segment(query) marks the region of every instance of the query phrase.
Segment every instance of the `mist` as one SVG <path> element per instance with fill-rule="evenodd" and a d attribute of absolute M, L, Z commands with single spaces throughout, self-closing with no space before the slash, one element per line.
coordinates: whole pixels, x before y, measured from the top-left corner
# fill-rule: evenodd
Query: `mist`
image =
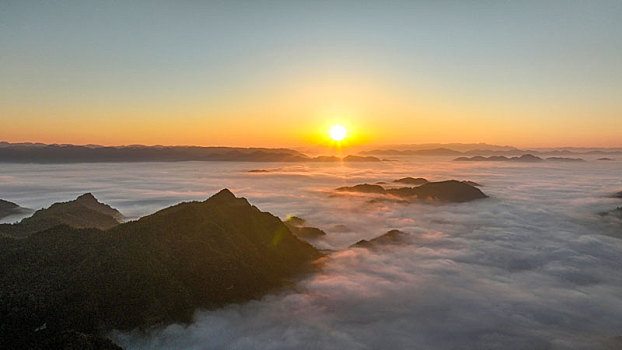
<path fill-rule="evenodd" d="M 385 164 L 318 164 L 203 162 L 65 165 L 42 165 L 6 164 L 0 177 L 0 188 L 3 198 L 35 209 L 88 192 L 118 209 L 131 220 L 184 200 L 203 200 L 225 186 L 260 208 L 282 218 L 295 214 L 327 232 L 326 236 L 310 243 L 331 252 L 319 262 L 320 272 L 302 278 L 291 288 L 247 303 L 197 312 L 191 325 L 176 324 L 146 331 L 114 332 L 109 337 L 128 349 L 408 349 L 590 349 L 620 346 L 622 331 L 622 222 L 597 214 L 622 205 L 622 201 L 607 196 L 622 189 L 622 162 L 557 164 L 462 164 L 439 158 L 411 158 Z M 368 196 L 335 195 L 334 187 L 393 180 L 404 176 L 424 177 L 431 181 L 452 179 L 477 181 L 490 198 L 462 204 L 400 203 L 385 202 L 370 204 Z M 348 247 L 359 240 L 374 238 L 393 228 L 408 233 L 405 243 L 372 250 Z M 264 169 L 268 172 L 248 173 L 251 169 Z"/>

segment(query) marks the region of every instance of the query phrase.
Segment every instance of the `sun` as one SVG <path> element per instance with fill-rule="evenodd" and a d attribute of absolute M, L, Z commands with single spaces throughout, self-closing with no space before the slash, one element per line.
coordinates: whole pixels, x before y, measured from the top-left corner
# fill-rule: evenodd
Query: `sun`
<path fill-rule="evenodd" d="M 346 128 L 340 125 L 335 125 L 331 127 L 330 132 L 330 138 L 335 141 L 339 142 L 343 140 L 347 135 L 347 131 Z"/>

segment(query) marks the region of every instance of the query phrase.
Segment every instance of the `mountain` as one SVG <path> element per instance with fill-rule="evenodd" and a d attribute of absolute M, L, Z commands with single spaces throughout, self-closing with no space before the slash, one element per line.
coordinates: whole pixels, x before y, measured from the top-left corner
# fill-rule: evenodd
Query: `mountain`
<path fill-rule="evenodd" d="M 539 157 L 532 154 L 522 154 L 524 155 L 509 158 L 504 156 L 494 156 L 486 157 L 482 156 L 464 157 L 459 157 L 453 160 L 455 161 L 503 161 L 526 162 L 539 162 L 544 160 Z M 560 160 L 560 157 L 554 157 L 555 159 L 548 159 L 551 160 Z"/>
<path fill-rule="evenodd" d="M 430 149 L 413 149 L 399 150 L 393 149 L 379 150 L 363 151 L 359 154 L 368 155 L 410 155 L 433 156 L 448 156 L 462 154 L 462 152 L 451 149 L 445 148 L 434 148 Z"/>
<path fill-rule="evenodd" d="M 336 191 L 343 192 L 351 192 L 368 193 L 388 195 L 414 200 L 431 200 L 445 202 L 465 202 L 488 197 L 479 189 L 467 181 L 447 180 L 449 181 L 432 182 L 428 182 L 422 185 L 414 187 L 386 188 L 379 185 L 361 184 L 349 187 L 341 187 L 336 189 Z"/>
<path fill-rule="evenodd" d="M 67 225 L 76 228 L 92 228 L 107 229 L 119 224 L 123 217 L 119 211 L 105 204 L 101 203 L 90 193 L 86 193 L 71 201 L 54 204 L 48 208 L 36 211 L 32 216 L 24 219 L 18 223 L 14 224 L 0 224 L 0 233 L 21 237 L 59 225 Z"/>
<path fill-rule="evenodd" d="M 20 214 L 24 214 L 32 211 L 31 209 L 25 208 L 22 207 L 12 202 L 0 199 L 0 219 L 12 215 Z"/>
<path fill-rule="evenodd" d="M 424 178 L 416 178 L 410 177 L 407 177 L 399 179 L 392 181 L 396 183 L 401 183 L 413 185 L 420 185 L 428 182 L 428 180 Z"/>
<path fill-rule="evenodd" d="M 204 147 L 190 146 L 144 146 L 138 145 L 113 147 L 92 145 L 87 146 L 75 145 L 65 145 L 17 144 L 5 144 L 0 147 L 0 162 L 37 163 L 116 162 L 146 162 L 199 161 L 308 161 L 309 157 L 295 150 L 280 148 L 271 149 L 267 148 Z"/>
<path fill-rule="evenodd" d="M 286 219 L 284 223 L 294 235 L 304 240 L 311 239 L 316 239 L 326 235 L 324 231 L 318 228 L 314 227 L 306 226 L 306 222 L 305 220 L 295 216 L 293 216 Z"/>
<path fill-rule="evenodd" d="M 256 148 L 222 147 L 174 146 L 144 146 L 140 145 L 122 146 L 74 145 L 19 144 L 0 143 L 0 162 L 31 163 L 81 163 L 104 162 L 165 162 L 188 161 L 233 161 L 256 162 L 305 162 L 309 161 L 326 162 L 344 161 L 349 162 L 377 162 L 382 160 L 375 157 L 349 156 L 343 157 L 328 156 L 310 157 L 295 150 L 284 148 Z"/>
<path fill-rule="evenodd" d="M 363 156 L 349 155 L 345 157 L 344 156 L 343 161 L 348 162 L 378 162 L 382 161 L 382 160 L 376 157 L 370 156 Z"/>
<path fill-rule="evenodd" d="M 409 197 L 413 195 L 418 199 L 435 200 L 447 202 L 465 202 L 477 199 L 488 198 L 481 190 L 476 187 L 460 181 L 454 180 L 447 180 L 449 181 L 433 182 L 429 182 L 420 186 L 412 188 L 411 194 L 407 192 L 405 195 Z"/>
<path fill-rule="evenodd" d="M 408 235 L 408 234 L 396 229 L 389 231 L 382 235 L 377 237 L 370 240 L 361 240 L 354 244 L 349 247 L 354 248 L 366 248 L 371 249 L 375 248 L 379 246 L 388 245 L 401 244 Z"/>
<path fill-rule="evenodd" d="M 363 151 L 359 154 L 392 155 L 455 155 L 459 153 L 464 153 L 475 150 L 491 152 L 512 152 L 521 151 L 516 148 L 511 146 L 505 146 L 491 145 L 483 143 L 466 144 L 458 143 L 448 143 L 444 144 L 440 143 L 428 143 L 426 144 L 396 145 L 390 145 L 383 149 L 376 149 Z"/>
<path fill-rule="evenodd" d="M 345 192 L 350 192 L 369 193 L 386 194 L 386 192 L 385 188 L 379 185 L 369 184 L 357 184 L 359 185 L 351 186 L 346 186 L 337 188 L 336 191 Z"/>
<path fill-rule="evenodd" d="M 366 155 L 382 155 L 407 156 L 411 155 L 428 156 L 449 156 L 462 154 L 466 156 L 478 155 L 483 156 L 517 156 L 530 153 L 536 155 L 557 157 L 575 155 L 613 155 L 622 153 L 622 148 L 575 148 L 571 147 L 555 148 L 520 149 L 510 146 L 501 146 L 485 144 L 465 144 L 455 143 L 445 144 L 433 143 L 431 144 L 407 145 L 392 145 L 379 149 L 367 149 L 359 152 L 359 154 Z"/>
<path fill-rule="evenodd" d="M 237 198 L 226 188 L 203 202 L 190 202 L 178 204 L 132 222 L 124 223 L 107 230 L 72 228 L 68 226 L 57 226 L 21 239 L 0 237 L 0 320 L 0 349 L 41 348 L 41 344 L 68 330 L 88 334 L 100 335 L 112 329 L 126 330 L 172 322 L 190 322 L 195 309 L 217 307 L 230 303 L 248 301 L 289 283 L 300 274 L 311 269 L 313 261 L 321 255 L 315 248 L 295 237 L 278 218 L 251 205 L 243 198 Z"/>
<path fill-rule="evenodd" d="M 585 160 L 581 158 L 577 158 L 559 157 L 550 157 L 546 158 L 547 161 L 551 161 L 568 162 L 584 162 Z"/>

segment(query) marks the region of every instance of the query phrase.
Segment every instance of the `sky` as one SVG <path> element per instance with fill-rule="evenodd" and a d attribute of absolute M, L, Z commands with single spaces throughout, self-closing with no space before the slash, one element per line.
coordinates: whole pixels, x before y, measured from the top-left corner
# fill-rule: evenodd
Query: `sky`
<path fill-rule="evenodd" d="M 622 1 L 287 1 L 0 1 L 0 137 L 1 141 L 120 145 L 136 144 L 256 146 L 301 146 L 327 143 L 328 128 L 337 123 L 348 128 L 348 144 L 409 144 L 433 142 L 474 142 L 535 147 L 571 146 L 622 147 Z"/>

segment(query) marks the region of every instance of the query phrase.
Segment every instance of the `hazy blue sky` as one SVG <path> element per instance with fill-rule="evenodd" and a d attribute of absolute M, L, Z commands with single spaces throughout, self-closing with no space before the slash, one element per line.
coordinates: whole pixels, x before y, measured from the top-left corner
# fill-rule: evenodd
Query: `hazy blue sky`
<path fill-rule="evenodd" d="M 535 145 L 568 144 L 622 146 L 622 1 L 250 1 L 246 2 L 194 1 L 4 1 L 0 2 L 0 96 L 1 140 L 92 143 L 260 144 L 290 145 L 310 141 L 308 130 L 322 129 L 332 122 L 345 123 L 368 142 L 479 141 Z"/>

